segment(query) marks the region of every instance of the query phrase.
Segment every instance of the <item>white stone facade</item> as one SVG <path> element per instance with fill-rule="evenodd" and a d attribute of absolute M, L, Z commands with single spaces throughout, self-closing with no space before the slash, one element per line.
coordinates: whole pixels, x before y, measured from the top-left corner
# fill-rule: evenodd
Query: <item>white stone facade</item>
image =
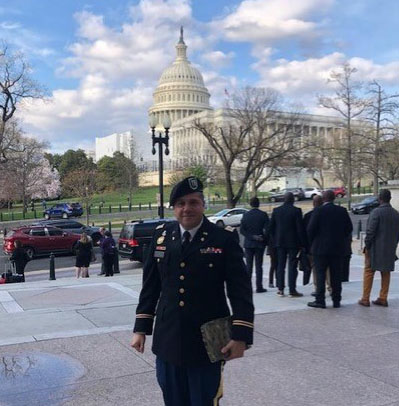
<path fill-rule="evenodd" d="M 110 135 L 100 138 L 96 136 L 95 143 L 95 158 L 97 163 L 102 157 L 107 156 L 112 157 L 115 152 L 120 152 L 124 154 L 128 159 L 133 159 L 134 149 L 133 131 L 127 131 L 123 133 L 114 133 Z"/>
<path fill-rule="evenodd" d="M 197 164 L 203 165 L 218 164 L 218 158 L 215 152 L 209 144 L 206 138 L 197 130 L 193 126 L 194 120 L 199 120 L 203 123 L 211 123 L 218 127 L 222 127 L 228 125 L 231 121 L 225 109 L 219 109 L 202 112 L 197 114 L 175 122 L 172 128 L 173 149 L 171 158 L 175 169 Z M 342 123 L 337 117 L 303 114 L 299 118 L 295 131 L 300 135 L 298 142 L 305 143 L 308 137 L 324 138 L 327 144 L 332 144 L 335 138 L 343 138 L 343 128 Z M 275 115 L 276 121 L 269 125 L 270 131 L 274 130 L 275 126 L 284 126 L 292 124 L 292 115 L 285 113 L 280 113 Z"/>
<path fill-rule="evenodd" d="M 154 114 L 157 118 L 159 128 L 163 128 L 162 121 L 165 115 L 169 115 L 172 122 L 184 118 L 202 111 L 211 109 L 209 102 L 210 95 L 204 84 L 203 77 L 199 70 L 192 66 L 186 55 L 187 47 L 183 38 L 183 29 L 181 29 L 181 33 L 179 41 L 176 46 L 176 58 L 172 65 L 164 70 L 160 78 L 159 83 L 153 94 L 154 105 L 149 109 L 149 114 Z"/>

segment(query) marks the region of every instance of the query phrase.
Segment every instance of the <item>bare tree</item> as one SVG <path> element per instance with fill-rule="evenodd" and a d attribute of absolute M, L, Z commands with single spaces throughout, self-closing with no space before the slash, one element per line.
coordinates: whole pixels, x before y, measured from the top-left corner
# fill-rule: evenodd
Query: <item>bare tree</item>
<path fill-rule="evenodd" d="M 364 134 L 365 139 L 363 151 L 363 155 L 365 156 L 364 163 L 373 176 L 373 193 L 377 196 L 381 169 L 381 161 L 385 155 L 390 152 L 385 150 L 386 147 L 392 147 L 392 143 L 384 143 L 384 141 L 392 137 L 395 131 L 396 120 L 396 114 L 399 110 L 399 94 L 387 94 L 384 90 L 380 83 L 374 80 L 369 87 L 370 102 L 367 111 L 367 120 L 371 123 L 371 127 Z"/>
<path fill-rule="evenodd" d="M 383 182 L 387 182 L 388 180 L 399 179 L 399 162 L 398 158 L 399 154 L 399 134 L 397 134 L 389 140 L 382 141 L 382 147 L 381 149 L 383 152 L 382 158 L 380 164 L 380 168 L 379 177 Z"/>
<path fill-rule="evenodd" d="M 301 148 L 301 134 L 302 128 L 299 124 L 299 115 L 294 113 L 282 113 L 278 111 L 281 105 L 281 97 L 276 91 L 269 89 L 246 87 L 231 96 L 226 106 L 221 123 L 197 118 L 192 126 L 203 135 L 218 157 L 224 173 L 228 207 L 235 207 L 244 192 L 246 184 L 256 170 L 272 166 L 278 161 Z M 233 189 L 236 182 L 236 190 Z"/>
<path fill-rule="evenodd" d="M 97 191 L 97 175 L 95 170 L 81 168 L 83 169 L 72 171 L 67 174 L 63 180 L 63 193 L 68 194 L 72 196 L 77 197 L 84 203 L 86 214 L 86 225 L 89 225 L 89 218 L 90 206 L 93 196 Z"/>
<path fill-rule="evenodd" d="M 261 166 L 256 168 L 253 173 L 249 180 L 251 185 L 250 189 L 253 197 L 257 196 L 257 193 L 261 186 L 268 180 L 272 177 L 275 171 L 275 167 L 274 165 L 270 167 L 263 167 Z"/>
<path fill-rule="evenodd" d="M 25 100 L 40 98 L 44 97 L 44 90 L 31 76 L 31 68 L 22 53 L 18 52 L 11 52 L 7 45 L 3 43 L 0 47 L 0 139 L 0 161 L 4 161 L 7 159 L 6 154 L 11 146 L 7 140 L 7 125 L 13 117 L 19 104 Z"/>
<path fill-rule="evenodd" d="M 341 116 L 344 132 L 345 142 L 341 142 L 336 152 L 341 152 L 345 155 L 340 159 L 347 174 L 345 178 L 347 182 L 346 184 L 348 192 L 348 207 L 350 210 L 353 184 L 354 147 L 355 149 L 356 125 L 353 120 L 361 118 L 368 106 L 368 101 L 362 97 L 360 93 L 364 84 L 354 79 L 354 74 L 358 71 L 347 62 L 341 66 L 339 70 L 331 72 L 329 81 L 336 85 L 335 95 L 333 97 L 319 96 L 319 102 L 323 107 L 333 110 Z"/>
<path fill-rule="evenodd" d="M 325 170 L 329 169 L 330 165 L 328 157 L 331 155 L 331 145 L 327 142 L 326 135 L 318 134 L 312 134 L 308 141 L 306 150 L 299 159 L 298 166 L 305 168 L 319 188 L 324 189 L 325 186 L 324 179 Z M 331 143 L 334 140 L 330 140 Z"/>

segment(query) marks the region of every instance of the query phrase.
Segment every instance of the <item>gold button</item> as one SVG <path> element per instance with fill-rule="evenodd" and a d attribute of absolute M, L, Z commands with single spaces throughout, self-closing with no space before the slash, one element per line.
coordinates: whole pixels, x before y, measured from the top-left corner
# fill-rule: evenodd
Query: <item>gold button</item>
<path fill-rule="evenodd" d="M 181 268 L 184 268 L 185 267 L 185 263 L 183 262 L 181 262 L 180 265 Z"/>
<path fill-rule="evenodd" d="M 213 263 L 210 263 L 209 266 L 211 269 L 213 267 Z"/>
<path fill-rule="evenodd" d="M 180 307 L 184 307 L 185 304 L 184 301 L 180 301 L 179 304 Z"/>
<path fill-rule="evenodd" d="M 180 278 L 180 280 L 184 280 L 185 279 L 184 275 L 181 275 Z"/>
<path fill-rule="evenodd" d="M 179 293 L 183 294 L 185 292 L 184 288 L 180 288 L 179 291 Z"/>

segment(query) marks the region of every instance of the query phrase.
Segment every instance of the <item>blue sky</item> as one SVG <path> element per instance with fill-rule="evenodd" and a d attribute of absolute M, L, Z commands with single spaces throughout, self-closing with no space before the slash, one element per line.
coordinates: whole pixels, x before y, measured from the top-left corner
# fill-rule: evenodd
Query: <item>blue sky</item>
<path fill-rule="evenodd" d="M 95 137 L 132 129 L 140 136 L 146 135 L 147 111 L 152 102 L 152 92 L 162 71 L 171 63 L 175 55 L 174 45 L 178 38 L 180 25 L 185 25 L 185 38 L 190 59 L 201 71 L 212 97 L 211 102 L 216 107 L 223 103 L 224 88 L 232 90 L 244 85 L 275 87 L 288 100 L 302 103 L 308 112 L 324 113 L 316 104 L 316 95 L 330 91 L 327 81 L 329 73 L 347 61 L 358 68 L 358 78 L 365 81 L 377 79 L 389 90 L 398 89 L 399 75 L 399 2 L 392 0 L 245 0 L 240 1 L 214 0 L 94 0 L 90 2 L 75 0 L 15 0 L 8 3 L 0 2 L 0 37 L 15 49 L 22 50 L 33 66 L 33 76 L 48 89 L 48 100 L 44 103 L 37 102 L 19 111 L 19 117 L 27 134 L 50 141 L 53 151 L 63 151 L 69 148 L 93 148 Z"/>

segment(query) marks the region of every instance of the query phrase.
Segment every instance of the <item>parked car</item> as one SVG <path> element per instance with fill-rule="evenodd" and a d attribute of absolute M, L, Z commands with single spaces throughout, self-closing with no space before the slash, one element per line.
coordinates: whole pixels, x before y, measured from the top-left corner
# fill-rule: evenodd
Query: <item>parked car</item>
<path fill-rule="evenodd" d="M 99 227 L 90 226 L 86 226 L 78 221 L 66 219 L 58 220 L 41 220 L 34 223 L 31 225 L 40 226 L 49 226 L 56 227 L 68 232 L 76 234 L 81 234 L 84 232 L 91 237 L 94 245 L 98 245 L 101 235 L 99 231 Z"/>
<path fill-rule="evenodd" d="M 268 198 L 269 202 L 274 202 L 283 201 L 286 193 L 291 192 L 294 194 L 294 198 L 296 201 L 301 200 L 303 200 L 305 197 L 304 191 L 300 188 L 285 188 L 287 189 L 283 189 L 278 192 L 271 194 Z"/>
<path fill-rule="evenodd" d="M 322 195 L 322 190 L 318 188 L 314 187 L 311 187 L 303 189 L 304 191 L 304 195 L 305 199 L 313 199 L 313 197 L 317 195 L 320 196 Z"/>
<path fill-rule="evenodd" d="M 353 204 L 351 210 L 353 214 L 366 214 L 370 213 L 373 209 L 379 206 L 379 202 L 377 197 L 373 196 L 372 197 L 368 197 L 364 199 L 359 203 Z"/>
<path fill-rule="evenodd" d="M 44 219 L 57 218 L 61 218 L 66 219 L 70 217 L 77 217 L 83 215 L 83 209 L 80 203 L 59 203 L 43 211 Z"/>
<path fill-rule="evenodd" d="M 20 240 L 27 254 L 31 259 L 37 256 L 53 253 L 75 253 L 77 240 L 81 239 L 79 235 L 66 232 L 56 227 L 44 226 L 25 226 L 9 231 L 4 239 L 3 246 L 3 250 L 5 254 L 10 255 L 15 249 L 14 244 L 15 240 Z"/>
<path fill-rule="evenodd" d="M 332 190 L 333 190 L 334 193 L 336 198 L 341 198 L 345 196 L 346 194 L 346 188 L 344 187 L 332 187 L 327 189 Z"/>
<path fill-rule="evenodd" d="M 118 245 L 119 255 L 124 258 L 128 258 L 132 261 L 144 262 L 145 258 L 145 251 L 149 246 L 156 228 L 159 225 L 166 222 L 172 221 L 175 219 L 158 219 L 154 220 L 149 220 L 133 221 L 124 225 L 119 236 Z"/>
<path fill-rule="evenodd" d="M 208 216 L 208 220 L 220 227 L 229 226 L 238 226 L 241 224 L 241 220 L 244 213 L 248 211 L 248 209 L 242 208 L 234 208 L 232 209 L 226 209 L 222 210 L 215 214 Z"/>

